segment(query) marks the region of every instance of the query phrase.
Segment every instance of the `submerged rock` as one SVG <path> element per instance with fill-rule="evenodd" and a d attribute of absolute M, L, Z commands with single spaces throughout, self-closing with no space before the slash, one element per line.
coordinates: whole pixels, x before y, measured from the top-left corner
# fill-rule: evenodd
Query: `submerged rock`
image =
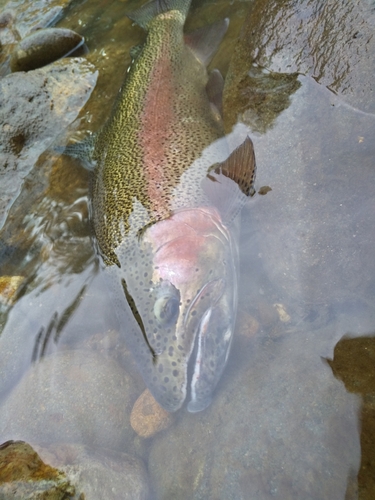
<path fill-rule="evenodd" d="M 146 500 L 149 491 L 148 484 L 148 479 L 145 467 L 142 461 L 126 453 L 113 451 L 105 448 L 99 450 L 74 444 L 65 444 L 63 445 L 54 445 L 47 448 L 36 448 L 43 459 L 64 473 L 76 490 L 87 500 Z"/>
<path fill-rule="evenodd" d="M 4 304 L 12 304 L 16 297 L 17 293 L 25 279 L 23 276 L 0 276 L 0 302 Z"/>
<path fill-rule="evenodd" d="M 33 70 L 42 67 L 66 56 L 70 54 L 84 43 L 83 37 L 71 30 L 62 28 L 47 28 L 36 31 L 22 40 L 13 50 L 10 61 L 10 67 L 12 72 Z"/>
<path fill-rule="evenodd" d="M 8 441 L 0 446 L 0 498 L 4 500 L 22 500 L 29 499 L 60 500 L 78 498 L 75 494 L 75 489 L 64 472 L 44 463 L 34 449 L 28 444 L 22 441 Z"/>
<path fill-rule="evenodd" d="M 79 500 L 144 500 L 148 497 L 148 480 L 144 465 L 140 460 L 127 454 L 103 449 L 99 451 L 74 444 L 60 445 L 43 448 L 36 446 L 35 450 L 28 444 L 22 441 L 9 441 L 0 446 L 0 498 L 4 500 L 66 500 L 70 499 Z"/>
<path fill-rule="evenodd" d="M 117 363 L 92 352 L 72 350 L 48 356 L 33 364 L 2 405 L 0 412 L 0 440 L 20 439 L 37 444 L 60 442 L 72 442 L 85 444 L 92 446 L 112 448 L 122 450 L 131 444 L 134 434 L 130 425 L 129 418 L 132 405 L 136 397 L 132 380 Z"/>
<path fill-rule="evenodd" d="M 167 428 L 170 427 L 174 420 L 173 416 L 161 407 L 156 401 L 148 389 L 146 389 L 139 397 L 135 403 L 130 416 L 130 422 L 133 429 L 140 437 L 146 438 L 150 437 Z"/>

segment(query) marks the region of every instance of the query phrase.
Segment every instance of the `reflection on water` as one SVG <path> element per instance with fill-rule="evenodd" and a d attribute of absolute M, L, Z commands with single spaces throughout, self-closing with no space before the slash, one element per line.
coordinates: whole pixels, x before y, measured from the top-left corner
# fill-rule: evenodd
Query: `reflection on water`
<path fill-rule="evenodd" d="M 230 30 L 213 64 L 226 73 L 229 68 L 224 107 L 231 146 L 239 144 L 250 130 L 257 157 L 257 187 L 270 186 L 273 190 L 253 198 L 243 213 L 238 324 L 229 363 L 211 406 L 199 415 L 180 411 L 171 419 L 155 413 L 152 401 L 142 394 L 144 386 L 115 320 L 91 244 L 87 205 L 89 174 L 78 162 L 50 151 L 33 150 L 32 168 L 21 183 L 0 234 L 0 275 L 13 280 L 14 293 L 0 302 L 0 396 L 0 441 L 25 441 L 31 445 L 7 443 L 0 451 L 0 486 L 10 498 L 3 464 L 33 463 L 40 474 L 33 495 L 53 487 L 75 499 L 83 490 L 87 498 L 140 498 L 337 499 L 374 499 L 374 339 L 375 268 L 372 250 L 375 242 L 373 219 L 375 187 L 373 94 L 368 93 L 368 73 L 363 71 L 362 44 L 375 20 L 368 3 L 329 2 L 336 20 L 347 12 L 345 29 L 335 37 L 335 24 L 318 2 L 308 1 L 303 11 L 299 1 L 193 2 L 188 31 L 227 16 L 231 18 Z M 128 64 L 130 47 L 140 43 L 144 33 L 123 15 L 141 1 L 72 2 L 59 24 L 83 35 L 90 52 L 86 57 L 99 71 L 98 83 L 74 127 L 65 133 L 65 122 L 56 143 L 65 143 L 69 134 L 77 138 L 96 130 L 107 117 Z M 345 48 L 348 63 L 344 74 L 333 50 L 346 33 L 351 41 Z M 22 499 L 25 467 L 12 477 Z M 333 94 L 324 85 L 332 86 L 331 76 L 341 71 Z M 236 46 L 236 40 L 250 6 L 251 10 Z M 371 43 L 367 44 L 368 59 L 374 60 Z"/>

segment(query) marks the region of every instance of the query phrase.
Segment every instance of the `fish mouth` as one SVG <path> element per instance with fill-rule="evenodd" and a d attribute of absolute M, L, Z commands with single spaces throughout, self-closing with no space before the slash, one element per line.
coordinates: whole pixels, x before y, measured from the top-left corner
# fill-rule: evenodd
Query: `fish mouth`
<path fill-rule="evenodd" d="M 192 312 L 200 301 L 204 301 L 209 297 L 211 298 L 209 307 L 206 308 L 201 315 L 200 320 L 195 329 L 193 347 L 189 359 L 187 369 L 187 399 L 189 399 L 187 406 L 188 411 L 194 413 L 204 410 L 210 403 L 212 399 L 212 393 L 216 385 L 215 379 L 207 368 L 208 344 L 213 342 L 215 333 L 211 328 L 210 320 L 213 312 L 224 293 L 225 287 L 225 280 L 221 278 L 209 282 L 202 288 L 193 301 L 186 317 L 187 318 L 193 315 Z M 205 389 L 202 391 L 202 384 Z"/>

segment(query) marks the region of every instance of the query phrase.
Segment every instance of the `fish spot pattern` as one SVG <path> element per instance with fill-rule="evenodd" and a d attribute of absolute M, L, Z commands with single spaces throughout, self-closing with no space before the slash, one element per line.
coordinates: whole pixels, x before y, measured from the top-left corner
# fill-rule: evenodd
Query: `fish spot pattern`
<path fill-rule="evenodd" d="M 186 396 L 187 366 L 202 313 L 211 299 L 209 290 L 194 303 L 190 299 L 172 304 L 173 321 L 162 321 L 164 301 L 159 302 L 159 318 L 155 313 L 154 307 L 159 295 L 161 283 L 155 277 L 162 272 L 154 262 L 154 249 L 148 239 L 149 229 L 182 209 L 209 206 L 210 202 L 202 188 L 202 180 L 217 161 L 214 154 L 206 152 L 208 146 L 224 136 L 223 126 L 212 109 L 206 91 L 208 76 L 206 68 L 184 42 L 183 27 L 185 15 L 176 9 L 156 15 L 147 25 L 148 32 L 144 46 L 135 59 L 123 85 L 113 114 L 97 136 L 93 157 L 96 163 L 92 187 L 94 232 L 100 252 L 107 267 L 115 268 L 119 278 L 114 286 L 121 290 L 133 322 L 138 328 L 129 328 L 126 339 L 135 357 L 147 385 L 163 407 L 173 412 L 181 406 Z M 210 370 L 216 370 L 217 347 L 214 340 L 206 343 Z M 210 376 L 201 378 L 202 393 L 206 398 L 212 385 Z M 204 263 L 199 262 L 197 267 L 193 266 L 194 278 L 204 271 Z"/>

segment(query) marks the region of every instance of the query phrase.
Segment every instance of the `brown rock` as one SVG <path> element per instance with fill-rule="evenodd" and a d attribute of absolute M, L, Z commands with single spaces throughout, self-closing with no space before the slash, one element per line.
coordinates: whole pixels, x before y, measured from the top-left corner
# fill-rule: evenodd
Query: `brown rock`
<path fill-rule="evenodd" d="M 27 498 L 42 498 L 46 500 L 61 500 L 71 498 L 77 498 L 75 488 L 70 482 L 65 473 L 46 464 L 42 460 L 32 447 L 28 444 L 22 441 L 9 441 L 0 445 L 0 498 L 20 500 Z"/>
<path fill-rule="evenodd" d="M 13 300 L 14 300 L 17 293 L 25 278 L 22 276 L 0 276 L 0 302 L 4 304 L 12 304 Z"/>
<path fill-rule="evenodd" d="M 172 425 L 173 419 L 172 415 L 162 408 L 156 401 L 148 389 L 146 389 L 140 396 L 135 403 L 131 413 L 130 420 L 131 426 L 136 433 L 141 437 L 145 438 L 150 437 Z"/>

